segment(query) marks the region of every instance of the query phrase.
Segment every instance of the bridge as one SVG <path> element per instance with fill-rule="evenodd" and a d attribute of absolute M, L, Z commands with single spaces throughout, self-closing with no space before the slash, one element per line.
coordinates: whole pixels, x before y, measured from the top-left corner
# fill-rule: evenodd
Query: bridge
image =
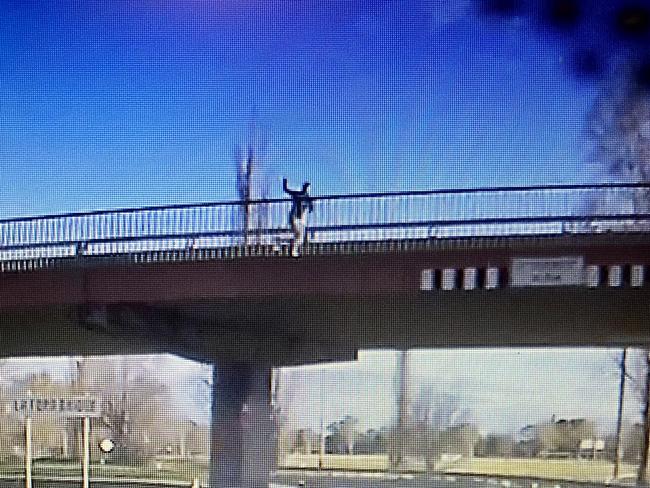
<path fill-rule="evenodd" d="M 646 212 L 650 185 L 615 184 L 451 190 L 314 197 L 314 212 L 309 216 L 308 242 L 299 258 L 291 258 L 290 200 L 279 199 L 141 208 L 0 220 L 0 355 L 108 354 L 113 353 L 169 352 L 216 363 L 213 448 L 214 484 L 259 483 L 273 458 L 263 436 L 272 436 L 268 419 L 269 372 L 272 366 L 354 358 L 359 348 L 649 344 L 647 321 L 650 311 L 650 213 Z M 248 432 L 237 420 L 244 402 L 256 413 Z"/>

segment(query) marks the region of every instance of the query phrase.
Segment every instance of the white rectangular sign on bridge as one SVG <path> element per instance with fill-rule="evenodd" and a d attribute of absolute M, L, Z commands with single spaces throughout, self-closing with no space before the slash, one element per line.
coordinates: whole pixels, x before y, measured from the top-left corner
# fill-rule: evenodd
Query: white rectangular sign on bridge
<path fill-rule="evenodd" d="M 510 274 L 510 285 L 514 287 L 545 286 L 580 286 L 584 284 L 584 258 L 581 256 L 564 256 L 562 257 L 522 258 L 513 258 Z"/>
<path fill-rule="evenodd" d="M 91 397 L 76 397 L 72 398 L 58 397 L 31 397 L 27 398 L 14 399 L 11 406 L 14 412 L 27 416 L 32 417 L 39 415 L 50 414 L 61 415 L 69 417 L 96 417 L 101 415 L 100 403 L 97 398 Z"/>

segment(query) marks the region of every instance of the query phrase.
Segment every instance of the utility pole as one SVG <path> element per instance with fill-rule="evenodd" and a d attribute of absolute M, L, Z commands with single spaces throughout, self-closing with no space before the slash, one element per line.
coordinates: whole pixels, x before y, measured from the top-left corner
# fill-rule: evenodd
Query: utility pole
<path fill-rule="evenodd" d="M 29 415 L 25 420 L 25 454 L 24 458 L 25 474 L 25 488 L 32 488 L 32 420 Z"/>
<path fill-rule="evenodd" d="M 405 428 L 407 423 L 408 411 L 408 351 L 404 350 L 400 356 L 400 380 L 399 403 L 399 420 L 400 428 Z"/>
<path fill-rule="evenodd" d="M 85 389 L 86 375 L 86 366 L 84 357 L 80 357 L 75 360 L 76 372 L 74 390 L 76 395 L 81 395 Z M 83 431 L 75 420 L 73 431 L 75 436 L 75 456 L 81 458 L 83 454 Z"/>
<path fill-rule="evenodd" d="M 644 352 L 646 369 L 645 374 L 644 402 L 643 415 L 643 428 L 642 451 L 642 458 L 638 469 L 637 478 L 637 485 L 647 485 L 648 455 L 648 450 L 650 446 L 650 361 L 650 350 L 646 349 Z"/>
<path fill-rule="evenodd" d="M 408 394 L 408 350 L 401 351 L 398 366 L 399 370 L 398 374 L 399 376 L 398 411 L 398 423 L 394 440 L 395 444 L 393 447 L 394 452 L 391 461 L 391 468 L 397 467 L 403 458 L 406 433 L 408 421 L 408 405 L 409 401 Z"/>
<path fill-rule="evenodd" d="M 318 468 L 320 472 L 323 468 L 323 463 L 325 451 L 325 439 L 323 422 L 322 403 L 322 398 L 321 401 L 320 424 L 319 449 Z"/>
<path fill-rule="evenodd" d="M 615 440 L 615 460 L 613 476 L 614 481 L 619 478 L 620 464 L 622 456 L 621 435 L 624 398 L 625 390 L 626 368 L 627 347 L 624 347 L 621 353 L 620 366 L 620 375 L 619 392 L 617 418 Z"/>
<path fill-rule="evenodd" d="M 82 420 L 83 424 L 83 442 L 82 465 L 82 488 L 89 488 L 89 476 L 90 454 L 90 419 L 88 416 L 84 416 Z"/>

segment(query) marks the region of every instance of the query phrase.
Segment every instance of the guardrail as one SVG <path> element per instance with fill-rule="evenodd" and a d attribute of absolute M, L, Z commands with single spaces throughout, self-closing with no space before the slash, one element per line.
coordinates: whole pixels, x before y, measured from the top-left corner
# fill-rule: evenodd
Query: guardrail
<path fill-rule="evenodd" d="M 544 235 L 565 233 L 650 232 L 650 184 L 584 185 L 508 187 L 321 196 L 313 197 L 314 211 L 308 216 L 308 237 L 310 243 L 331 243 L 481 236 Z M 290 199 L 267 199 L 245 202 L 238 201 L 126 209 L 0 220 L 0 261 L 58 258 L 77 256 L 106 256 L 120 254 L 196 249 L 214 249 L 253 245 L 287 245 L 291 240 L 289 214 L 292 204 Z"/>

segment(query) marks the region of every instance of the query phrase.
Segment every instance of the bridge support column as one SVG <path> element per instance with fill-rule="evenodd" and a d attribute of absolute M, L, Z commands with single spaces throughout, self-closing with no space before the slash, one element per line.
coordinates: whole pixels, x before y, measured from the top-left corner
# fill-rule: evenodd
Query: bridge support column
<path fill-rule="evenodd" d="M 213 375 L 212 420 L 210 471 L 210 488 L 258 488 L 268 486 L 270 472 L 275 468 L 276 457 L 275 450 L 275 441 L 271 416 L 271 368 L 247 363 L 220 363 L 215 365 Z"/>

